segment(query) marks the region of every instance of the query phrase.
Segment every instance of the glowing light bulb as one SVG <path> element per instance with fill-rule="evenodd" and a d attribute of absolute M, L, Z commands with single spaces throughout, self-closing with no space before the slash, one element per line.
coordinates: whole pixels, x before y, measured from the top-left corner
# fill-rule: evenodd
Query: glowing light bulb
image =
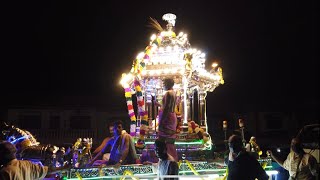
<path fill-rule="evenodd" d="M 142 52 L 140 52 L 137 56 L 136 58 L 138 59 L 142 59 L 144 57 L 144 53 Z"/>
<path fill-rule="evenodd" d="M 214 68 L 218 66 L 218 63 L 214 62 L 212 65 L 213 69 Z"/>
<path fill-rule="evenodd" d="M 167 45 L 166 50 L 170 52 L 172 48 L 170 47 L 172 46 L 168 46 Z"/>
<path fill-rule="evenodd" d="M 150 39 L 151 39 L 151 41 L 155 40 L 156 39 L 156 35 L 154 34 L 153 34 Z"/>

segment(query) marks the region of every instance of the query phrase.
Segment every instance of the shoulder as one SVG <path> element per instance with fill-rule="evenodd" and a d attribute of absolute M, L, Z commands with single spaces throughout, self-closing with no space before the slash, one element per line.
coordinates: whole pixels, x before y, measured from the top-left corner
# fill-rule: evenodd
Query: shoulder
<path fill-rule="evenodd" d="M 122 137 L 121 138 L 127 141 L 133 140 L 132 139 L 132 138 L 130 134 L 126 133 L 125 133 L 121 135 Z"/>
<path fill-rule="evenodd" d="M 304 156 L 304 158 L 308 159 L 308 161 L 316 161 L 316 158 L 312 155 L 308 153 L 307 152 Z"/>
<path fill-rule="evenodd" d="M 173 157 L 173 155 L 172 157 L 169 153 L 168 155 L 168 160 L 171 161 L 175 161 Z"/>
<path fill-rule="evenodd" d="M 105 139 L 104 137 L 103 143 L 104 143 L 110 140 L 111 139 L 113 138 L 111 137 L 106 137 Z"/>
<path fill-rule="evenodd" d="M 131 135 L 125 132 L 125 133 L 122 134 L 122 137 L 127 138 L 132 138 Z"/>
<path fill-rule="evenodd" d="M 287 159 L 292 159 L 294 156 L 294 152 L 290 151 L 290 152 L 287 157 Z"/>
<path fill-rule="evenodd" d="M 19 164 L 24 165 L 36 165 L 30 161 L 26 160 L 16 160 L 16 161 L 12 163 L 15 165 Z"/>
<path fill-rule="evenodd" d="M 175 91 L 173 90 L 168 90 L 167 93 L 167 95 L 174 96 L 175 95 Z"/>
<path fill-rule="evenodd" d="M 114 142 L 115 138 L 113 137 L 112 137 L 106 142 L 106 146 L 107 145 Z"/>

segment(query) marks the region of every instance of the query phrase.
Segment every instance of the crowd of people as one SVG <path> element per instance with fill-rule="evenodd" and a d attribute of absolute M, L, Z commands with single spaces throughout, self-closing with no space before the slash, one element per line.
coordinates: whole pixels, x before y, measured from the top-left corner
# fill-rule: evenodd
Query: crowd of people
<path fill-rule="evenodd" d="M 59 172 L 68 171 L 71 167 L 71 165 L 67 164 L 61 167 L 53 167 L 43 166 L 39 164 L 36 164 L 30 161 L 26 160 L 18 160 L 16 157 L 17 148 L 11 143 L 6 141 L 2 141 L 1 143 L 0 141 L 0 179 L 3 180 L 31 180 L 42 179 L 50 175 L 54 175 Z"/>
<path fill-rule="evenodd" d="M 122 121 L 116 121 L 108 126 L 110 136 L 106 137 L 93 153 L 93 157 L 86 167 L 91 167 L 112 166 L 118 169 L 120 165 L 137 164 L 149 164 L 158 163 L 158 176 L 171 175 L 179 175 L 178 157 L 175 144 L 176 136 L 177 118 L 174 111 L 176 95 L 173 89 L 174 83 L 173 79 L 166 79 L 162 82 L 166 92 L 163 97 L 162 103 L 154 102 L 155 104 L 160 106 L 159 116 L 158 139 L 155 140 L 154 147 L 154 151 L 143 151 L 141 156 L 138 158 L 133 138 L 124 129 Z M 266 180 L 270 178 L 257 159 L 261 156 L 261 151 L 256 139 L 253 135 L 248 144 L 244 144 L 244 138 L 236 134 L 232 134 L 228 140 L 229 153 L 224 162 L 227 167 L 227 180 Z M 11 143 L 3 140 L 0 144 L 0 166 L 1 164 L 0 177 L 1 180 L 26 180 L 41 179 L 52 174 L 59 172 L 67 171 L 72 167 L 68 164 L 59 168 L 38 165 L 26 160 L 18 160 L 16 157 L 16 147 Z M 291 142 L 291 150 L 285 161 L 282 161 L 278 158 L 269 150 L 267 151 L 273 160 L 288 171 L 290 175 L 289 179 L 306 180 L 311 180 L 318 177 L 319 169 L 317 162 L 313 156 L 304 152 L 301 142 L 298 138 L 293 138 Z M 171 180 L 176 178 L 167 178 Z"/>

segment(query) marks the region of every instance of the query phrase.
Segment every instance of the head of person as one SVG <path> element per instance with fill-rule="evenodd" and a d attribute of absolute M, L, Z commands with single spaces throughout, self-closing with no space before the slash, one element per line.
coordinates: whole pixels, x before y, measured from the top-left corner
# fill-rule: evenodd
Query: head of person
<path fill-rule="evenodd" d="M 228 140 L 229 146 L 230 151 L 236 153 L 238 153 L 243 150 L 243 145 L 241 137 L 237 135 L 233 135 L 231 136 L 230 136 Z"/>
<path fill-rule="evenodd" d="M 106 133 L 108 137 L 110 137 L 114 136 L 113 127 L 114 127 L 113 123 L 108 123 L 106 126 L 107 132 Z"/>
<path fill-rule="evenodd" d="M 113 124 L 113 132 L 114 136 L 120 136 L 122 133 L 123 129 L 123 125 L 122 121 L 118 120 L 120 121 L 115 121 Z"/>
<path fill-rule="evenodd" d="M 16 158 L 16 154 L 17 150 L 15 146 L 9 142 L 5 141 L 1 141 L 3 142 L 0 142 L 0 165 L 3 165 L 7 163 Z"/>
<path fill-rule="evenodd" d="M 256 138 L 253 136 L 251 137 L 249 142 L 255 142 L 256 144 Z"/>
<path fill-rule="evenodd" d="M 166 159 L 167 157 L 167 150 L 165 142 L 158 139 L 155 142 L 155 153 L 158 158 L 162 159 Z"/>
<path fill-rule="evenodd" d="M 290 147 L 292 151 L 296 153 L 297 154 L 303 154 L 304 152 L 301 140 L 298 138 L 292 138 Z"/>
<path fill-rule="evenodd" d="M 165 90 L 169 90 L 173 88 L 174 84 L 174 80 L 171 78 L 165 78 L 163 81 L 163 85 Z"/>

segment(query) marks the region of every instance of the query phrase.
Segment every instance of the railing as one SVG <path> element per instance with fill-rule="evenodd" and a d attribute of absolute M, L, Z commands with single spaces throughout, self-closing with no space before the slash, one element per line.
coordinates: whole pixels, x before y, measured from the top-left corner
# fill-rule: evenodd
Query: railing
<path fill-rule="evenodd" d="M 62 129 L 54 130 L 46 130 L 35 129 L 28 131 L 33 134 L 37 140 L 39 142 L 42 144 L 61 144 L 59 145 L 66 144 L 75 143 L 78 137 L 79 138 L 91 138 L 94 140 L 96 139 L 97 135 L 97 133 L 93 130 L 60 130 Z M 98 143 L 100 142 L 95 142 Z"/>

